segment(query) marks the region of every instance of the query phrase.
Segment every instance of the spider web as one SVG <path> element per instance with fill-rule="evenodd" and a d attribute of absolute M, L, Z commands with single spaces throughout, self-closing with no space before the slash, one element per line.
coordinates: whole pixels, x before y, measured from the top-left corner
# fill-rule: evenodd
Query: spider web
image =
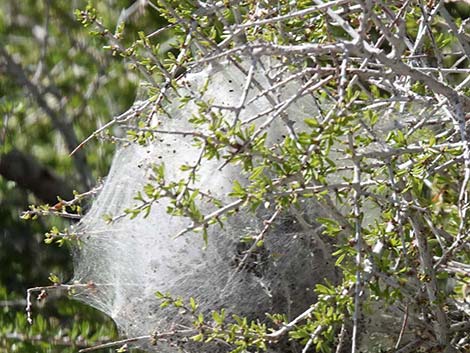
<path fill-rule="evenodd" d="M 155 133 L 155 139 L 145 144 L 126 142 L 120 143 L 102 190 L 89 211 L 74 229 L 81 243 L 74 250 L 74 283 L 94 283 L 87 290 L 76 292 L 75 297 L 97 308 L 113 318 L 121 332 L 130 337 L 191 327 L 191 321 L 172 307 L 161 308 L 155 296 L 157 291 L 186 299 L 193 296 L 203 314 L 224 308 L 228 313 L 265 321 L 265 313 L 284 313 L 291 320 L 315 302 L 314 285 L 327 279 L 334 284 L 338 279 L 329 245 L 320 238 L 316 218 L 325 215 L 324 206 L 317 200 L 305 201 L 298 206 L 307 227 L 289 210 L 282 211 L 268 231 L 262 246 L 241 262 L 251 244 L 241 242 L 242 237 L 259 235 L 275 211 L 272 204 L 261 205 L 255 213 L 242 208 L 221 225 L 209 226 L 207 245 L 200 233 L 190 231 L 175 239 L 175 235 L 191 226 L 192 221 L 186 217 L 169 215 L 167 208 L 171 206 L 170 198 L 162 198 L 153 204 L 147 216 L 140 214 L 133 219 L 121 216 L 127 209 L 139 206 L 135 198 L 155 176 L 153 165 L 164 165 L 166 181 L 188 180 L 189 172 L 180 170 L 182 165 L 197 166 L 197 179 L 189 186 L 208 196 L 199 198 L 196 204 L 206 215 L 237 200 L 229 195 L 236 180 L 244 187 L 250 183 L 238 164 L 224 164 L 222 160 L 201 158 L 201 146 L 194 143 L 194 132 L 207 133 L 207 124 L 196 126 L 189 121 L 200 114 L 201 102 L 207 103 L 214 114 L 223 114 L 230 127 L 236 121 L 251 123 L 257 128 L 265 125 L 266 146 L 277 146 L 290 134 L 305 130 L 304 119 L 321 114 L 318 103 L 327 108 L 327 100 L 305 90 L 307 77 L 284 75 L 277 69 L 279 62 L 268 59 L 254 63 L 246 60 L 241 63 L 230 61 L 199 66 L 199 71 L 188 72 L 180 81 L 182 86 L 168 96 L 163 111 L 152 118 L 151 127 L 164 133 Z M 161 352 L 174 352 L 175 346 L 191 351 L 207 352 L 226 351 L 227 347 L 214 344 L 200 346 L 186 339 L 174 341 L 163 340 L 155 347 L 145 343 L 140 347 Z M 344 167 L 348 163 L 332 151 L 331 158 Z M 105 220 L 104 215 L 112 215 L 115 219 L 111 222 Z M 216 206 L 210 199 L 217 199 L 222 205 Z M 342 179 L 339 173 L 331 183 Z M 393 126 L 393 120 L 384 120 L 388 124 Z M 169 133 L 177 131 L 189 134 Z"/>

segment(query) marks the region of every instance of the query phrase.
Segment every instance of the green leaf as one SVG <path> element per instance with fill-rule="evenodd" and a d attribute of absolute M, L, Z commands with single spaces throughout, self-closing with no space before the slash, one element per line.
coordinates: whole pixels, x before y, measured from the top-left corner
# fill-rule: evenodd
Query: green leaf
<path fill-rule="evenodd" d="M 191 296 L 189 300 L 190 308 L 191 309 L 193 313 L 194 312 L 197 310 L 198 305 L 196 303 L 194 298 L 192 297 Z"/>
<path fill-rule="evenodd" d="M 201 333 L 198 334 L 190 337 L 190 339 L 196 342 L 203 342 L 204 340 L 204 335 Z"/>
<path fill-rule="evenodd" d="M 229 195 L 234 197 L 241 198 L 241 199 L 245 198 L 247 193 L 246 192 L 245 190 L 239 182 L 238 180 L 234 180 L 234 181 L 232 184 L 232 191 Z"/>

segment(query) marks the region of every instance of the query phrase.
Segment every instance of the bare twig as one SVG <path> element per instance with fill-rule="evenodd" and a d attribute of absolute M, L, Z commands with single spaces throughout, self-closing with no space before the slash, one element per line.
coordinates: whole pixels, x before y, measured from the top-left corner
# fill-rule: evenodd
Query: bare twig
<path fill-rule="evenodd" d="M 263 240 L 264 237 L 268 231 L 272 224 L 281 212 L 282 208 L 278 208 L 269 219 L 264 222 L 264 226 L 262 230 L 256 237 L 253 241 L 253 243 L 250 247 L 245 253 L 238 266 L 237 267 L 237 272 L 241 270 L 246 264 L 246 262 L 249 257 L 256 249 L 259 245 L 258 245 L 261 240 Z"/>
<path fill-rule="evenodd" d="M 81 349 L 80 348 L 79 353 L 83 353 L 95 351 L 100 349 L 109 348 L 120 346 L 122 346 L 129 343 L 133 343 L 141 341 L 150 341 L 152 337 L 151 335 L 144 335 L 142 336 L 134 337 L 116 341 L 100 344 L 96 345 L 92 347 Z"/>
<path fill-rule="evenodd" d="M 57 291 L 61 292 L 66 291 L 66 292 L 71 291 L 78 288 L 93 288 L 95 285 L 91 283 L 84 284 L 79 283 L 75 284 L 69 284 L 71 285 L 63 284 L 57 284 L 49 286 L 42 286 L 38 287 L 28 288 L 26 294 L 26 307 L 27 321 L 30 325 L 33 322 L 32 317 L 32 296 L 34 293 L 41 292 L 37 300 L 40 300 L 46 297 L 49 291 Z"/>
<path fill-rule="evenodd" d="M 89 136 L 80 143 L 71 151 L 70 155 L 74 155 L 78 151 L 88 142 L 97 136 L 105 130 L 118 123 L 124 123 L 134 118 L 144 111 L 152 102 L 150 99 L 136 104 L 132 108 L 118 116 L 113 118 L 113 119 L 96 130 Z"/>
<path fill-rule="evenodd" d="M 270 339 L 276 340 L 291 330 L 298 324 L 304 320 L 310 317 L 311 315 L 314 311 L 316 307 L 316 305 L 314 305 L 308 309 L 298 316 L 295 319 L 288 323 L 283 325 L 280 329 L 271 333 L 266 335 L 267 338 Z"/>
<path fill-rule="evenodd" d="M 295 11 L 288 14 L 267 19 L 249 22 L 237 25 L 235 28 L 239 29 L 262 25 L 275 23 L 294 18 L 301 18 L 315 12 L 322 11 L 328 8 L 339 6 L 347 4 L 351 2 L 351 0 L 338 0 L 334 1 L 331 1 L 304 9 L 299 11 Z"/>
<path fill-rule="evenodd" d="M 302 353 L 307 353 L 315 338 L 321 333 L 324 328 L 323 326 L 319 325 L 311 334 L 309 339 L 302 350 Z"/>
<path fill-rule="evenodd" d="M 395 349 L 397 349 L 399 348 L 405 332 L 407 326 L 408 318 L 408 306 L 405 307 L 405 312 L 403 318 L 402 326 L 396 343 L 395 345 Z"/>

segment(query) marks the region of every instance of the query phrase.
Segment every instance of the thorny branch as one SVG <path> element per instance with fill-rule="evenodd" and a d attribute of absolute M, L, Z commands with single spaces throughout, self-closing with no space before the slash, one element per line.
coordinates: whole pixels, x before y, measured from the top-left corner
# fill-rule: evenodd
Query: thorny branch
<path fill-rule="evenodd" d="M 356 155 L 352 132 L 348 136 L 349 148 L 352 154 L 351 158 L 354 165 L 353 183 L 357 186 L 354 187 L 353 200 L 354 233 L 354 238 L 356 254 L 355 264 L 357 269 L 356 270 L 355 295 L 354 300 L 353 326 L 352 339 L 352 347 L 351 352 L 355 353 L 358 348 L 359 321 L 362 314 L 362 305 L 363 277 L 362 273 L 363 263 L 363 258 L 362 251 L 363 247 L 362 224 L 362 191 L 360 187 L 361 181 L 361 159 Z"/>

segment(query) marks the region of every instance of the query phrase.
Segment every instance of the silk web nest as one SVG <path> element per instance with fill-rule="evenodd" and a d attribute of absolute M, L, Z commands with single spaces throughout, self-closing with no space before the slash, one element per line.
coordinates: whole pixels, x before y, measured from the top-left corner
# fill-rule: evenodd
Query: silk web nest
<path fill-rule="evenodd" d="M 224 308 L 227 313 L 264 321 L 267 313 L 284 313 L 290 319 L 303 312 L 315 301 L 314 286 L 326 280 L 335 283 L 338 279 L 330 244 L 321 237 L 321 227 L 315 220 L 320 216 L 327 216 L 325 203 L 314 199 L 281 212 L 266 232 L 263 245 L 251 252 L 252 242 L 243 242 L 248 237 L 254 239 L 265 229 L 267 222 L 275 212 L 274 205 L 267 200 L 254 212 L 241 207 L 221 225 L 215 224 L 207 227 L 207 243 L 200 232 L 191 231 L 192 221 L 185 216 L 172 216 L 166 211 L 171 205 L 170 198 L 162 198 L 153 204 L 146 216 L 144 212 L 131 219 L 125 210 L 138 208 L 143 203 L 134 198 L 149 184 L 156 182 L 155 166 L 164 166 L 164 182 L 187 180 L 191 172 L 181 166 L 197 166 L 195 181 L 187 182 L 187 187 L 200 190 L 196 204 L 206 216 L 236 201 L 230 194 L 236 180 L 243 188 L 249 181 L 236 163 L 225 164 L 223 159 L 201 157 L 201 143 L 195 143 L 195 133 L 206 134 L 207 124 L 194 125 L 191 121 L 196 118 L 204 104 L 214 114 L 223 114 L 229 127 L 238 122 L 260 128 L 267 134 L 266 145 L 275 148 L 287 137 L 308 129 L 303 120 L 327 112 L 329 97 L 320 94 L 304 75 L 294 75 L 283 72 L 279 61 L 266 58 L 262 60 L 223 61 L 202 65 L 183 76 L 179 81 L 181 87 L 167 94 L 162 113 L 154 114 L 150 125 L 154 138 L 148 143 L 121 142 L 117 149 L 112 165 L 101 192 L 74 231 L 79 236 L 80 244 L 74 251 L 74 283 L 94 283 L 90 288 L 76 293 L 77 298 L 97 308 L 113 318 L 122 334 L 130 337 L 191 327 L 191 321 L 172 307 L 161 308 L 155 295 L 157 291 L 186 299 L 193 297 L 204 314 Z M 185 338 L 175 341 L 163 340 L 155 347 L 145 342 L 141 347 L 160 352 L 174 352 L 176 347 L 191 351 L 206 352 L 227 351 L 227 346 L 208 345 L 198 346 Z M 330 157 L 345 168 L 349 164 L 332 149 Z M 145 102 L 139 100 L 132 109 L 140 109 Z M 126 121 L 127 125 L 141 126 L 138 121 Z M 218 199 L 218 206 L 207 200 Z M 145 115 L 151 114 L 150 103 Z M 176 238 L 185 229 L 191 230 Z M 234 139 L 233 146 L 242 143 Z M 331 183 L 342 179 L 338 175 Z M 386 124 L 395 124 L 391 118 Z"/>

